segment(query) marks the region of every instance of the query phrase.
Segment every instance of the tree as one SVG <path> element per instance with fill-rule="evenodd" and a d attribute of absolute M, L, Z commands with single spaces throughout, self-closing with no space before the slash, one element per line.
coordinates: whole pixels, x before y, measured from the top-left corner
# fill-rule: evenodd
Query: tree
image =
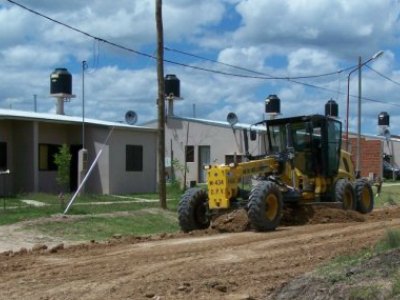
<path fill-rule="evenodd" d="M 54 155 L 54 162 L 57 166 L 57 175 L 56 179 L 61 188 L 67 190 L 70 179 L 70 164 L 72 156 L 70 152 L 69 147 L 65 144 L 64 144 L 59 148 L 59 152 Z"/>
<path fill-rule="evenodd" d="M 158 109 L 158 176 L 159 183 L 158 184 L 160 204 L 163 209 L 167 209 L 166 194 L 166 180 L 165 176 L 166 172 L 165 167 L 165 102 L 164 64 L 164 49 L 163 32 L 162 9 L 162 0 L 156 0 L 156 8 L 155 15 L 156 19 L 157 35 L 157 67 L 158 89 L 158 97 L 157 101 Z"/>

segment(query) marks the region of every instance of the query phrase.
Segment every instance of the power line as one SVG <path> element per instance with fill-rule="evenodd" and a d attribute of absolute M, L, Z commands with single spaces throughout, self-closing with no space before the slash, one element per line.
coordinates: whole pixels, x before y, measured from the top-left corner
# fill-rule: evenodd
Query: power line
<path fill-rule="evenodd" d="M 371 67 L 370 68 L 367 64 L 366 67 L 380 76 L 389 81 L 395 84 L 400 86 L 400 83 L 390 78 L 376 70 Z"/>
<path fill-rule="evenodd" d="M 354 68 L 353 66 L 337 71 L 329 73 L 309 76 L 287 77 L 273 77 L 270 75 L 259 72 L 241 67 L 215 61 L 214 62 L 222 64 L 256 74 L 261 76 L 254 76 L 231 73 L 217 70 L 208 69 L 203 67 L 191 65 L 170 60 L 165 59 L 162 61 L 169 63 L 193 69 L 216 74 L 242 78 L 272 80 L 285 80 L 308 87 L 336 93 L 337 91 L 323 87 L 308 83 L 301 82 L 294 79 L 302 79 L 311 78 L 334 75 L 345 71 Z M 77 32 L 95 40 L 135 54 L 155 60 L 157 60 L 156 56 L 140 51 L 127 47 L 93 35 L 89 33 L 67 24 L 47 16 L 12 0 L 5 0 L 21 8 L 41 17 L 65 27 L 73 31 Z M 400 106 L 400 105 L 380 100 L 376 100 L 364 97 L 361 98 L 364 100 L 389 104 L 391 105 Z M 172 49 L 175 51 L 179 51 L 183 54 L 190 55 L 183 51 Z M 194 57 L 197 55 L 189 54 Z M 339 92 L 339 94 L 344 94 L 343 92 Z M 171 51 L 171 48 L 167 49 Z M 198 56 L 198 59 L 202 57 Z M 214 60 L 206 59 L 212 61 Z M 350 95 L 352 97 L 356 96 Z"/>
<path fill-rule="evenodd" d="M 353 67 L 351 67 L 341 70 L 324 74 L 315 75 L 307 76 L 285 77 L 276 77 L 244 68 L 228 64 L 215 61 L 214 62 L 218 63 L 238 69 L 247 71 L 261 76 L 253 76 L 241 74 L 237 74 L 218 70 L 214 70 L 198 66 L 195 66 L 170 60 L 164 59 L 164 63 L 165 62 L 202 71 L 207 72 L 223 75 L 235 77 L 255 79 L 272 80 L 284 80 L 299 79 L 314 78 L 319 77 L 328 76 L 340 73 Z M 101 42 L 105 43 L 129 52 L 149 58 L 156 60 L 157 58 L 153 55 L 140 51 L 127 47 L 93 35 L 78 28 L 72 26 L 65 23 L 52 18 L 30 8 L 12 0 L 6 0 L 9 2 L 21 8 L 41 17 L 65 27 L 69 29 Z M 201 58 L 200 56 L 196 56 L 192 54 L 182 51 L 176 49 L 166 48 L 168 50 L 178 52 L 178 50 L 181 54 L 190 55 L 193 57 Z M 207 59 L 211 61 L 213 60 Z"/>
<path fill-rule="evenodd" d="M 347 71 L 356 67 L 358 65 L 354 65 L 346 68 L 331 72 L 314 75 L 294 76 L 288 76 L 276 77 L 269 74 L 256 71 L 246 68 L 226 63 L 211 59 L 207 58 L 197 55 L 180 50 L 171 48 L 169 47 L 164 47 L 165 50 L 178 53 L 195 58 L 201 59 L 233 68 L 249 72 L 256 74 L 267 76 L 271 79 L 283 80 L 298 79 L 309 79 L 314 78 L 325 77 L 339 74 L 343 72 Z"/>

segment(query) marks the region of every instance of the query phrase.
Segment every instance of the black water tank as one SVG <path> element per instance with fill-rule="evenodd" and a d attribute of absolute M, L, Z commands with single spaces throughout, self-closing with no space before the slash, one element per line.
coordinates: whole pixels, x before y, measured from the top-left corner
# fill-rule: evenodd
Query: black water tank
<path fill-rule="evenodd" d="M 50 78 L 50 94 L 59 94 L 59 93 L 71 95 L 72 93 L 72 76 L 68 71 L 66 68 L 57 68 L 51 73 Z"/>
<path fill-rule="evenodd" d="M 167 74 L 165 78 L 165 95 L 168 97 L 172 96 L 176 98 L 179 98 L 180 96 L 180 80 L 173 74 Z"/>
<path fill-rule="evenodd" d="M 338 116 L 338 104 L 332 99 L 330 99 L 325 105 L 325 116 L 329 116 L 337 118 Z"/>
<path fill-rule="evenodd" d="M 269 95 L 265 101 L 265 112 L 269 114 L 280 114 L 280 99 L 275 95 Z"/>
<path fill-rule="evenodd" d="M 378 125 L 382 125 L 389 126 L 390 121 L 389 118 L 389 114 L 386 112 L 381 112 L 378 116 Z"/>

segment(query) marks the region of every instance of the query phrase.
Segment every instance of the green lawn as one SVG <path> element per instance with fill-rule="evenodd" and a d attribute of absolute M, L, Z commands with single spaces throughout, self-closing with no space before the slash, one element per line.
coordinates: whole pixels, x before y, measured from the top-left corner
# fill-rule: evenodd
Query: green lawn
<path fill-rule="evenodd" d="M 126 236 L 127 235 L 144 235 L 160 233 L 170 233 L 179 231 L 179 227 L 174 213 L 159 209 L 151 211 L 144 210 L 125 216 L 109 216 L 105 217 L 89 216 L 84 218 L 74 219 L 67 221 L 61 221 L 42 223 L 34 226 L 35 229 L 52 236 L 61 237 L 70 240 L 104 240 L 116 235 Z"/>
<path fill-rule="evenodd" d="M 51 215 L 63 213 L 65 207 L 73 195 L 65 194 L 62 201 L 58 195 L 37 193 L 35 194 L 23 194 L 12 197 L 4 198 L 0 199 L 0 225 L 11 224 L 21 221 L 51 216 Z M 108 195 L 85 195 L 77 197 L 75 201 L 68 212 L 68 215 L 86 215 L 88 216 L 107 213 L 119 212 L 123 211 L 128 212 L 137 211 L 149 208 L 156 208 L 160 207 L 158 194 L 135 194 L 125 195 L 121 197 Z M 176 186 L 167 186 L 167 203 L 169 211 L 176 212 L 178 202 L 182 193 Z M 24 200 L 35 200 L 45 205 L 43 206 L 36 206 Z"/>
<path fill-rule="evenodd" d="M 75 240 L 86 239 L 106 239 L 115 234 L 128 235 L 126 234 L 143 235 L 164 232 L 173 232 L 179 230 L 176 211 L 182 192 L 175 186 L 167 185 L 167 204 L 169 208 L 165 211 L 161 210 L 157 194 L 134 194 L 121 196 L 101 195 L 85 195 L 77 198 L 67 215 L 78 216 L 80 218 L 71 218 L 72 221 L 64 222 L 50 222 L 33 225 L 37 229 L 48 234 Z M 0 200 L 0 225 L 11 224 L 16 222 L 50 216 L 62 213 L 67 202 L 71 199 L 72 195 L 65 195 L 63 204 L 57 195 L 36 193 L 38 194 L 24 194 Z M 381 195 L 375 199 L 375 208 L 400 204 L 400 186 L 389 183 L 383 186 Z M 23 202 L 25 200 L 36 200 L 46 205 L 39 207 Z M 125 211 L 124 215 L 115 213 Z M 373 193 L 376 194 L 376 188 Z"/>

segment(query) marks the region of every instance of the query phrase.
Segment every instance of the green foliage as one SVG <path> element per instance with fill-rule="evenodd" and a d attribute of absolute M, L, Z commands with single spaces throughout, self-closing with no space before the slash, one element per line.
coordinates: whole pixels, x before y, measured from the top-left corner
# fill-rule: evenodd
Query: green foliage
<path fill-rule="evenodd" d="M 57 166 L 57 175 L 56 179 L 59 184 L 62 188 L 67 189 L 69 183 L 70 177 L 70 164 L 72 156 L 70 152 L 69 147 L 65 144 L 63 144 L 60 148 L 58 154 L 57 152 L 54 156 L 54 162 Z"/>
<path fill-rule="evenodd" d="M 189 173 L 189 168 L 183 164 L 177 159 L 173 159 L 171 163 L 171 164 L 173 171 L 174 174 L 172 174 L 171 183 L 171 185 L 179 188 L 182 187 L 185 189 L 185 183 L 183 182 L 184 176 L 184 172 Z M 176 174 L 177 173 L 179 173 L 180 180 L 177 179 Z"/>

